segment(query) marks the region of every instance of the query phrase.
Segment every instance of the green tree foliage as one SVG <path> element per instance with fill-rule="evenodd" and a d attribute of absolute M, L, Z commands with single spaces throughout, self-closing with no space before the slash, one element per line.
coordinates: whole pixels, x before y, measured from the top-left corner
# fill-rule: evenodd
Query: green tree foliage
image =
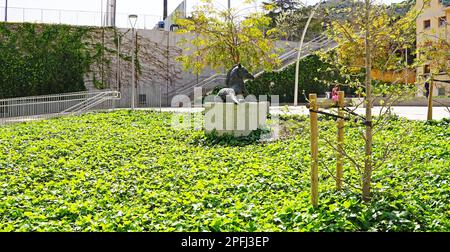
<path fill-rule="evenodd" d="M 245 11 L 232 8 L 230 10 L 216 8 L 211 0 L 203 0 L 204 4 L 197 7 L 193 12 L 191 17 L 187 19 L 178 19 L 176 23 L 180 25 L 179 34 L 191 34 L 193 38 L 187 39 L 183 39 L 180 43 L 186 53 L 176 59 L 183 63 L 184 68 L 198 74 L 204 67 L 210 67 L 217 70 L 227 69 L 236 64 L 241 62 L 248 70 L 253 71 L 262 68 L 268 70 L 279 64 L 278 52 L 275 48 L 275 42 L 278 33 L 276 29 L 270 27 L 271 19 L 262 12 L 257 12 L 249 13 L 244 15 Z"/>
<path fill-rule="evenodd" d="M 437 37 L 439 38 L 432 40 L 428 40 L 423 43 L 418 50 L 419 56 L 417 61 L 419 65 L 428 64 L 430 65 L 430 72 L 435 75 L 450 75 L 450 45 L 449 40 L 441 37 Z"/>
<path fill-rule="evenodd" d="M 277 28 L 283 35 L 284 39 L 292 41 L 299 41 L 309 16 L 311 13 L 314 6 L 305 6 L 303 2 L 296 0 L 271 0 L 271 1 L 263 3 L 268 6 L 273 6 L 273 9 L 266 15 L 272 18 L 271 28 Z M 321 34 L 323 30 L 323 16 L 317 13 L 312 19 L 307 32 L 305 39 L 309 40 Z"/>
<path fill-rule="evenodd" d="M 291 12 L 299 10 L 299 8 L 303 5 L 297 0 L 271 0 L 263 3 L 264 6 L 270 8 L 270 10 L 266 15 L 272 19 L 271 23 L 271 27 L 276 27 L 276 22 L 279 17 L 284 13 Z"/>
<path fill-rule="evenodd" d="M 392 3 L 392 4 L 388 6 L 388 12 L 389 10 L 391 16 L 396 16 L 394 17 L 400 18 L 409 12 L 415 7 L 416 1 L 414 0 L 407 0 L 397 3 Z"/>
<path fill-rule="evenodd" d="M 17 24 L 0 23 L 0 98 L 5 98 L 81 91 L 86 90 L 84 83 L 85 74 L 89 72 L 91 64 L 100 60 L 103 45 L 88 42 L 90 28 L 75 27 L 63 25 L 43 25 L 27 23 Z"/>
<path fill-rule="evenodd" d="M 331 91 L 333 85 L 344 81 L 337 70 L 330 64 L 323 61 L 316 55 L 312 55 L 300 60 L 302 68 L 299 75 L 299 89 L 300 91 L 304 90 L 306 96 L 310 93 L 316 93 L 323 96 L 327 91 Z M 280 102 L 292 102 L 294 95 L 294 91 L 292 87 L 295 77 L 295 65 L 292 65 L 279 72 L 266 72 L 254 80 L 250 80 L 246 82 L 246 87 L 250 94 L 257 95 L 279 95 Z M 352 92 L 351 87 L 346 87 L 342 90 L 349 96 Z M 299 102 L 306 102 L 305 97 L 301 95 L 299 98 Z"/>
<path fill-rule="evenodd" d="M 368 27 L 372 33 L 370 40 L 370 45 L 373 50 L 371 57 L 373 68 L 382 71 L 403 69 L 405 66 L 405 59 L 402 50 L 406 48 L 412 49 L 415 41 L 415 19 L 418 15 L 417 11 L 413 10 L 409 12 L 401 18 L 390 16 L 388 10 L 383 6 L 373 6 L 370 12 L 372 19 Z M 365 37 L 363 36 L 365 29 L 364 24 L 365 20 L 363 15 L 352 20 L 334 20 L 328 30 L 330 37 L 340 45 L 336 48 L 335 61 L 341 67 L 343 71 L 349 73 L 361 72 L 364 67 L 365 57 L 365 53 L 362 49 L 365 45 Z M 357 7 L 357 11 L 361 12 L 365 9 Z M 356 10 L 346 10 L 353 12 Z"/>

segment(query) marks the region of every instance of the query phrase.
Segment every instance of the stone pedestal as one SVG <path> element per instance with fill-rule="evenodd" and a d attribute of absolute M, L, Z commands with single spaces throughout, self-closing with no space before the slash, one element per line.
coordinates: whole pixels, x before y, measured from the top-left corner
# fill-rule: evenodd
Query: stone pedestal
<path fill-rule="evenodd" d="M 236 136 L 248 136 L 253 131 L 259 128 L 263 128 L 266 124 L 267 115 L 269 111 L 269 102 L 248 102 L 239 104 L 218 102 L 212 102 L 210 103 L 205 103 L 205 132 L 210 133 L 215 130 L 219 135 L 228 134 Z"/>

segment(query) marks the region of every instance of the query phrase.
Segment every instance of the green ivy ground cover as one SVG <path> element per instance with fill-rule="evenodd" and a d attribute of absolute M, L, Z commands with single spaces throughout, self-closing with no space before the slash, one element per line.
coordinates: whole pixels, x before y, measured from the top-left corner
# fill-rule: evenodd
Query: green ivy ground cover
<path fill-rule="evenodd" d="M 342 231 L 450 231 L 450 131 L 448 122 L 429 123 L 394 120 L 382 137 L 389 137 L 398 134 L 398 128 L 406 125 L 415 144 L 400 144 L 394 151 L 392 160 L 375 172 L 373 200 L 368 204 L 361 203 L 359 191 L 348 187 L 342 192 L 336 192 L 333 178 L 320 167 L 320 207 L 314 210 L 309 204 L 309 121 L 305 119 L 297 121 L 290 120 L 292 135 L 286 139 L 268 143 L 229 141 L 217 141 L 199 131 L 189 130 L 177 131 L 171 128 L 171 113 L 117 111 L 109 113 L 97 113 L 0 127 L 0 231 Z M 334 167 L 333 152 L 322 145 L 320 152 L 325 164 Z M 346 144 L 358 148 L 357 132 L 351 128 L 347 130 Z M 334 134 L 334 121 L 322 121 L 320 134 Z M 348 179 L 356 173 L 346 164 L 345 175 Z"/>

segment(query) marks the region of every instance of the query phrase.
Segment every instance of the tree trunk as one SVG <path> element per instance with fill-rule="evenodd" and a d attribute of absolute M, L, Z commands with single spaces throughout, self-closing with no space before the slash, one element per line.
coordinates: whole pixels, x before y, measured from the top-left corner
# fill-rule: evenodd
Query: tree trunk
<path fill-rule="evenodd" d="M 371 181 L 372 171 L 372 107 L 372 99 L 371 70 L 372 66 L 371 57 L 372 56 L 370 38 L 370 32 L 371 14 L 370 16 L 371 5 L 370 0 L 365 0 L 365 11 L 366 19 L 365 24 L 366 28 L 365 35 L 365 68 L 366 72 L 365 85 L 366 92 L 365 103 L 366 124 L 365 141 L 365 159 L 364 171 L 362 177 L 362 197 L 365 202 L 370 200 Z"/>

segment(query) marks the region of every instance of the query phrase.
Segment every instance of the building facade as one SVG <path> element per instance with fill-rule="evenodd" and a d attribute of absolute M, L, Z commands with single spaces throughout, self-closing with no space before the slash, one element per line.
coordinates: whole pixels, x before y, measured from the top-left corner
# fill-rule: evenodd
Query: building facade
<path fill-rule="evenodd" d="M 416 9 L 421 10 L 422 8 L 422 12 L 416 21 L 417 48 L 419 48 L 429 41 L 436 41 L 439 39 L 445 39 L 450 42 L 450 0 L 416 0 Z M 417 80 L 419 80 L 418 96 L 423 96 L 425 92 L 424 87 L 424 80 L 428 74 L 436 67 L 429 63 L 426 63 L 417 69 Z M 435 84 L 433 88 L 433 96 L 446 96 L 450 95 L 450 83 L 435 81 Z M 439 74 L 435 74 L 435 79 L 440 80 L 450 80 L 449 76 L 441 71 L 439 71 Z"/>

